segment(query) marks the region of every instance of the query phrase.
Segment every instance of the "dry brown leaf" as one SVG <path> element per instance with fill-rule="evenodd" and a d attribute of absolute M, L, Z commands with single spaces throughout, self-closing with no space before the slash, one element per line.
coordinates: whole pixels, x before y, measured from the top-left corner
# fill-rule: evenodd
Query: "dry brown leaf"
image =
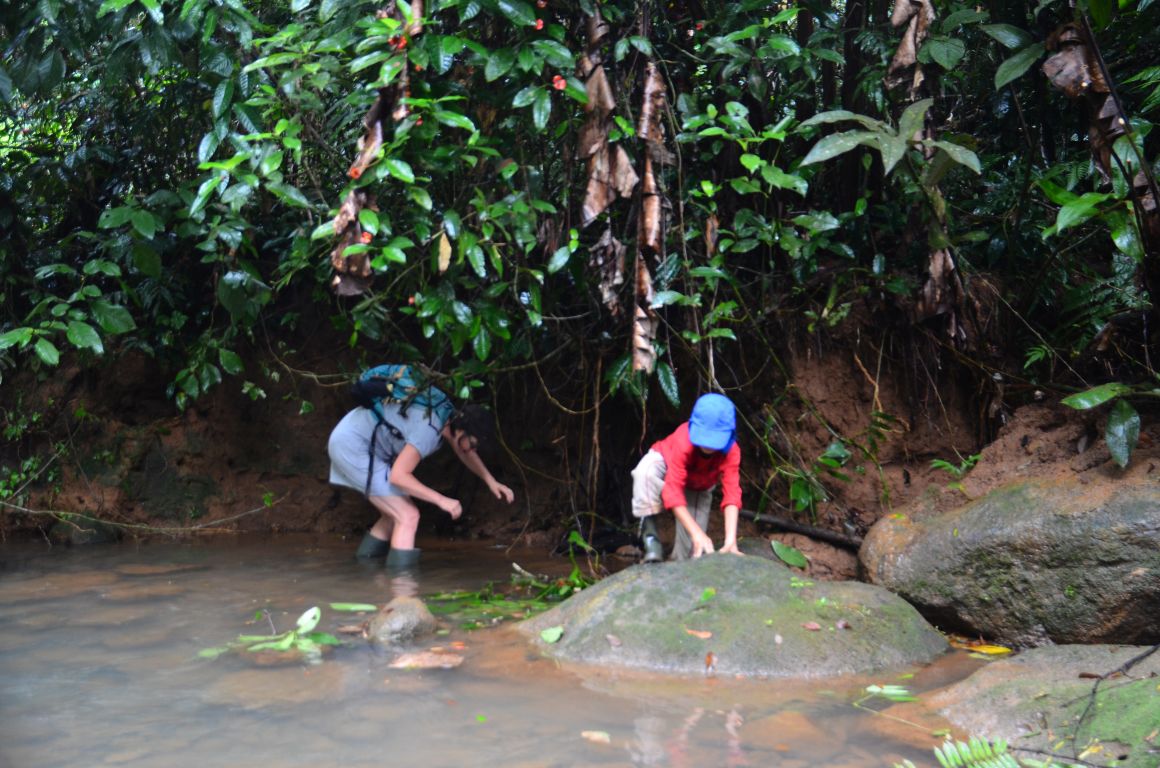
<path fill-rule="evenodd" d="M 622 642 L 618 636 L 611 634 L 607 634 L 606 639 L 611 647 L 616 648 L 620 647 L 622 644 Z"/>
<path fill-rule="evenodd" d="M 594 743 L 605 744 L 611 744 L 611 739 L 610 734 L 604 731 L 597 731 L 587 730 L 581 732 L 581 736 L 586 740 Z"/>
<path fill-rule="evenodd" d="M 686 628 L 685 632 L 690 635 L 696 637 L 700 639 L 708 639 L 712 637 L 712 632 L 704 630 L 697 630 Z"/>
<path fill-rule="evenodd" d="M 641 250 L 654 255 L 662 254 L 661 239 L 661 213 L 662 209 L 661 198 L 657 185 L 652 166 L 652 158 L 646 155 L 644 165 L 644 174 L 641 184 L 642 190 L 640 224 L 638 234 L 638 242 Z"/>
<path fill-rule="evenodd" d="M 451 653 L 439 653 L 431 651 L 421 651 L 404 653 L 395 659 L 389 664 L 389 668 L 402 669 L 418 669 L 451 668 L 458 667 L 464 660 L 463 656 Z"/>
<path fill-rule="evenodd" d="M 812 631 L 821 631 L 821 626 L 816 622 L 811 622 L 802 623 L 801 626 L 807 630 Z"/>
<path fill-rule="evenodd" d="M 611 228 L 606 228 L 600 239 L 589 251 L 589 267 L 597 271 L 600 279 L 599 285 L 602 300 L 614 317 L 620 314 L 619 287 L 624 283 L 624 262 L 625 246 L 612 236 Z"/>
<path fill-rule="evenodd" d="M 639 251 L 636 259 L 637 275 L 634 298 L 635 304 L 633 327 L 633 343 L 632 370 L 652 373 L 656 363 L 656 352 L 653 343 L 655 339 L 658 322 L 655 312 L 651 308 L 653 293 L 651 276 Z"/>
<path fill-rule="evenodd" d="M 666 99 L 664 81 L 654 61 L 649 61 L 646 67 L 645 81 L 641 112 L 637 128 L 637 137 L 647 142 L 663 144 L 664 138 L 662 121 L 665 110 Z"/>
<path fill-rule="evenodd" d="M 602 118 L 615 110 L 615 100 L 603 66 L 596 66 L 586 82 L 586 90 L 588 103 L 585 107 L 586 111 L 598 113 Z"/>

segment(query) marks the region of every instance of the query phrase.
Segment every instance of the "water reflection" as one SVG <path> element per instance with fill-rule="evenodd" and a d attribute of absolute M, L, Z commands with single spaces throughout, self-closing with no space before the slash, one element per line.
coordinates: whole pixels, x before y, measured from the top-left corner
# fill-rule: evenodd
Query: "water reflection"
<path fill-rule="evenodd" d="M 507 581 L 513 560 L 534 572 L 567 574 L 569 562 L 535 562 L 536 554 L 425 545 L 422 568 L 397 573 L 354 563 L 350 542 L 320 537 L 281 537 L 276 539 L 153 543 L 84 549 L 47 549 L 42 543 L 0 544 L 0 768 L 103 766 L 376 766 L 390 765 L 455 766 L 776 766 L 790 768 L 818 765 L 876 768 L 907 758 L 930 766 L 935 721 L 910 729 L 850 707 L 866 681 L 788 682 L 630 675 L 616 670 L 587 670 L 580 676 L 542 657 L 509 628 L 468 631 L 452 623 L 411 650 L 453 649 L 465 659 L 457 669 L 393 669 L 394 653 L 352 638 L 321 664 L 255 668 L 239 657 L 201 660 L 197 652 L 244 635 L 270 632 L 262 613 L 282 632 L 313 604 L 324 607 L 323 630 L 332 631 L 352 618 L 328 609 L 332 602 L 388 603 L 394 597 L 480 589 L 489 581 Z"/>

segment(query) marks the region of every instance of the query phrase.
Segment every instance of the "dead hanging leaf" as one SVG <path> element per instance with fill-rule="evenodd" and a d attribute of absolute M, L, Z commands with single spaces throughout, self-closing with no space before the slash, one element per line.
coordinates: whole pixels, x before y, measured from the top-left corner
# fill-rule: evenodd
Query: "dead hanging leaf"
<path fill-rule="evenodd" d="M 603 117 L 615 110 L 615 102 L 611 88 L 608 82 L 604 68 L 601 64 L 593 70 L 586 83 L 586 90 L 588 103 L 585 107 L 585 111 L 598 113 Z"/>
<path fill-rule="evenodd" d="M 905 30 L 887 71 L 886 82 L 889 87 L 896 87 L 911 78 L 910 92 L 915 92 L 922 81 L 921 67 L 917 62 L 917 55 L 928 35 L 929 30 L 936 18 L 936 14 L 930 0 L 896 0 L 891 22 L 895 28 L 907 23 L 907 29 Z M 911 67 L 916 67 L 913 76 L 908 74 Z"/>
<path fill-rule="evenodd" d="M 686 628 L 685 631 L 688 634 L 703 640 L 708 639 L 712 637 L 712 632 L 704 630 L 698 630 Z"/>
<path fill-rule="evenodd" d="M 804 629 L 811 631 L 821 631 L 821 626 L 816 622 L 811 622 L 806 622 L 801 625 Z"/>
<path fill-rule="evenodd" d="M 658 322 L 655 312 L 651 308 L 653 293 L 651 276 L 639 251 L 636 259 L 637 275 L 634 298 L 635 303 L 632 341 L 633 345 L 632 370 L 652 373 L 656 363 L 656 353 L 654 344 Z"/>
<path fill-rule="evenodd" d="M 649 61 L 646 67 L 645 80 L 641 111 L 637 128 L 637 137 L 647 142 L 663 143 L 664 139 L 662 120 L 665 108 L 665 88 L 663 79 L 654 61 Z"/>
<path fill-rule="evenodd" d="M 1086 43 L 1082 28 L 1074 23 L 1066 23 L 1057 28 L 1047 37 L 1046 48 L 1054 54 L 1047 58 L 1042 66 L 1042 70 L 1053 86 L 1072 98 L 1078 98 L 1088 93 L 1109 94 L 1109 89 L 1096 60 Z"/>
<path fill-rule="evenodd" d="M 410 7 L 410 12 L 411 20 L 408 24 L 405 30 L 407 35 L 413 37 L 421 33 L 423 29 L 424 4 L 423 0 L 411 0 Z"/>
<path fill-rule="evenodd" d="M 624 264 L 625 246 L 613 237 L 611 228 L 606 228 L 600 239 L 589 251 L 589 266 L 598 273 L 601 298 L 614 317 L 620 314 L 619 287 L 624 283 Z"/>
<path fill-rule="evenodd" d="M 357 224 L 359 213 L 369 200 L 368 194 L 360 190 L 351 190 L 342 204 L 334 220 L 334 232 L 341 237 L 346 234 L 346 229 L 353 224 Z"/>
<path fill-rule="evenodd" d="M 716 251 L 719 229 L 719 222 L 716 214 L 711 214 L 706 222 L 704 233 L 704 238 L 707 256 L 712 257 Z"/>
<path fill-rule="evenodd" d="M 440 237 L 438 249 L 438 270 L 441 274 L 447 271 L 450 265 L 452 252 L 452 248 L 447 234 L 443 232 Z"/>
<path fill-rule="evenodd" d="M 641 185 L 642 192 L 640 222 L 638 234 L 638 240 L 641 250 L 656 256 L 662 253 L 661 240 L 661 228 L 662 211 L 661 198 L 653 171 L 652 157 L 645 156 L 644 173 Z"/>
<path fill-rule="evenodd" d="M 625 150 L 618 146 L 613 151 L 606 143 L 602 143 L 595 153 L 589 159 L 589 176 L 585 199 L 582 208 L 582 225 L 587 226 L 619 195 L 623 197 L 630 197 L 638 179 Z"/>

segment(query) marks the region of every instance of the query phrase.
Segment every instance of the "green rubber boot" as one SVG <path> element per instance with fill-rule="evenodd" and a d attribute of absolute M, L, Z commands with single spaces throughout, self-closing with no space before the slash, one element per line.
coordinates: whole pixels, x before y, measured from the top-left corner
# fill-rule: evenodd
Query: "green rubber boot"
<path fill-rule="evenodd" d="M 662 562 L 664 558 L 663 546 L 660 540 L 655 521 L 652 516 L 642 517 L 641 528 L 643 551 L 642 563 L 655 563 Z"/>
<path fill-rule="evenodd" d="M 402 549 L 392 548 L 387 556 L 385 564 L 388 569 L 399 570 L 417 567 L 419 562 L 421 550 L 419 548 L 407 549 Z"/>
<path fill-rule="evenodd" d="M 381 559 L 388 555 L 390 548 L 390 542 L 379 539 L 368 532 L 363 538 L 356 553 L 356 560 L 364 562 Z"/>

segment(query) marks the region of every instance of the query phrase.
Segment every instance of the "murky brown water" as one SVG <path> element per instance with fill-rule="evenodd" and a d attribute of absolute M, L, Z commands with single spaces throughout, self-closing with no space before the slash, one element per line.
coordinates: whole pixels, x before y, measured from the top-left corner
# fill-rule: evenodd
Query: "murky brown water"
<path fill-rule="evenodd" d="M 567 573 L 568 561 L 538 562 L 529 554 L 470 546 L 426 550 L 417 578 L 398 577 L 353 563 L 354 542 L 325 537 L 285 537 L 256 539 L 221 538 L 78 548 L 49 547 L 42 542 L 0 543 L 0 768 L 311 766 L 351 768 L 394 766 L 445 767 L 746 766 L 886 768 L 905 758 L 929 767 L 941 720 L 918 707 L 892 709 L 889 717 L 852 706 L 868 683 L 897 683 L 919 692 L 966 675 L 973 664 L 953 655 L 911 678 L 796 682 L 657 677 L 604 670 L 566 670 L 533 652 L 511 628 L 459 629 L 414 647 L 461 646 L 464 661 L 457 669 L 401 670 L 389 667 L 394 656 L 351 637 L 321 664 L 255 668 L 233 657 L 204 660 L 197 653 L 245 634 L 268 634 L 268 623 L 250 623 L 259 609 L 268 609 L 278 631 L 290 629 L 299 615 L 314 604 L 324 608 L 320 629 L 331 631 L 358 618 L 326 609 L 331 602 L 385 603 L 395 594 L 481 589 L 488 581 L 509 581 L 512 560 L 536 572 Z"/>

